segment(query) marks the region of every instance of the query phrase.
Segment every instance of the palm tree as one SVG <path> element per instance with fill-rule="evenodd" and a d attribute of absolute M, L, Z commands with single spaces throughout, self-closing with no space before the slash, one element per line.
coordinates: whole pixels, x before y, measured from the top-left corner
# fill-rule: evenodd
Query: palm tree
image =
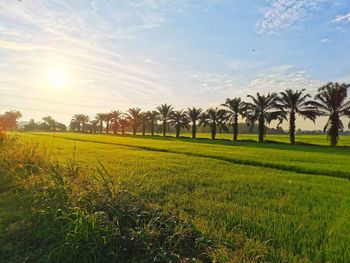
<path fill-rule="evenodd" d="M 82 128 L 82 132 L 85 132 L 86 125 L 89 121 L 90 117 L 87 115 L 82 114 L 81 118 Z"/>
<path fill-rule="evenodd" d="M 173 109 L 173 107 L 171 105 L 163 104 L 159 106 L 158 105 L 157 109 L 159 113 L 160 117 L 161 122 L 162 120 L 162 125 L 161 130 L 162 128 L 163 136 L 167 135 L 166 134 L 167 126 L 167 123 L 169 119 L 171 113 Z"/>
<path fill-rule="evenodd" d="M 192 123 L 192 138 L 196 138 L 197 128 L 197 123 L 200 119 L 202 114 L 202 110 L 203 109 L 199 108 L 192 107 L 187 109 L 187 116 L 188 116 Z"/>
<path fill-rule="evenodd" d="M 119 120 L 122 114 L 122 112 L 118 110 L 115 110 L 110 113 L 112 125 L 114 134 L 117 134 L 119 125 Z"/>
<path fill-rule="evenodd" d="M 105 113 L 104 116 L 104 120 L 106 123 L 106 134 L 110 133 L 109 132 L 109 125 L 112 119 L 112 115 L 111 112 L 107 112 L 109 113 Z"/>
<path fill-rule="evenodd" d="M 103 113 L 97 113 L 95 119 L 98 120 L 99 120 L 100 124 L 100 132 L 102 135 L 103 129 L 103 122 L 105 118 L 105 114 Z"/>
<path fill-rule="evenodd" d="M 121 117 L 119 121 L 120 126 L 121 128 L 121 132 L 123 136 L 125 133 L 125 129 L 128 125 L 129 123 L 127 118 L 125 117 Z"/>
<path fill-rule="evenodd" d="M 182 110 L 178 111 L 173 111 L 170 115 L 170 119 L 169 124 L 175 127 L 176 133 L 176 138 L 179 138 L 181 129 L 184 128 L 188 130 L 189 130 L 190 126 L 189 123 L 190 121 L 188 117 L 187 116 L 186 112 L 185 112 Z"/>
<path fill-rule="evenodd" d="M 290 140 L 291 144 L 295 144 L 295 131 L 296 127 L 295 123 L 297 114 L 301 116 L 305 119 L 309 119 L 315 122 L 317 114 L 317 110 L 315 106 L 312 106 L 312 102 L 307 99 L 311 97 L 309 94 L 304 94 L 305 89 L 299 90 L 294 91 L 288 88 L 286 91 L 280 93 L 280 97 L 277 101 L 278 103 L 278 107 L 284 110 L 282 115 L 282 119 L 288 120 L 289 116 L 289 128 Z"/>
<path fill-rule="evenodd" d="M 95 119 L 91 120 L 90 119 L 90 124 L 92 129 L 91 132 L 96 133 L 98 122 L 99 124 L 99 120 Z"/>
<path fill-rule="evenodd" d="M 215 140 L 217 131 L 218 124 L 223 126 L 223 119 L 227 118 L 226 117 L 226 111 L 222 109 L 218 109 L 217 107 L 215 108 L 211 108 L 207 110 L 205 114 L 202 114 L 199 124 L 205 126 L 209 126 L 209 127 L 211 131 L 211 136 L 212 140 Z"/>
<path fill-rule="evenodd" d="M 139 116 L 139 118 L 141 123 L 142 135 L 145 136 L 148 122 L 148 117 L 147 112 L 141 112 Z"/>
<path fill-rule="evenodd" d="M 247 109 L 246 115 L 247 121 L 250 125 L 254 125 L 255 122 L 258 121 L 258 133 L 259 143 L 264 142 L 265 128 L 265 122 L 269 123 L 273 120 L 278 119 L 282 115 L 283 111 L 279 107 L 277 103 L 278 97 L 276 93 L 268 94 L 267 96 L 257 93 L 256 98 L 249 94 L 247 97 L 251 98 L 253 102 L 246 103 L 246 111 Z"/>
<path fill-rule="evenodd" d="M 343 130 L 344 126 L 340 118 L 343 116 L 350 116 L 350 101 L 346 101 L 347 97 L 347 90 L 350 86 L 349 84 L 329 83 L 318 89 L 318 93 L 315 97 L 316 101 L 311 104 L 318 108 L 319 115 L 328 117 L 328 120 L 324 128 L 325 132 L 327 129 L 328 137 L 330 140 L 330 145 L 333 147 L 337 145 L 339 137 L 339 132 Z"/>
<path fill-rule="evenodd" d="M 145 114 L 147 114 L 148 122 L 148 127 L 152 137 L 153 135 L 154 137 L 154 129 L 156 124 L 159 119 L 159 115 L 158 111 L 149 111 Z"/>
<path fill-rule="evenodd" d="M 133 129 L 133 135 L 136 135 L 137 129 L 140 123 L 140 117 L 141 109 L 139 108 L 130 108 L 128 111 L 128 118 L 130 121 L 132 125 Z"/>
<path fill-rule="evenodd" d="M 239 98 L 230 99 L 228 98 L 227 97 L 226 102 L 221 106 L 225 106 L 228 110 L 227 111 L 229 115 L 229 120 L 230 120 L 232 124 L 233 140 L 233 141 L 237 141 L 238 135 L 238 118 L 240 114 L 243 118 L 246 110 L 246 103 Z"/>

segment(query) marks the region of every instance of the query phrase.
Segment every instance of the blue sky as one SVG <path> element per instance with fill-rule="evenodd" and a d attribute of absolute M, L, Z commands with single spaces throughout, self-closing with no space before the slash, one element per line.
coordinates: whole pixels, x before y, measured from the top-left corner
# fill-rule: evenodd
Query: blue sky
<path fill-rule="evenodd" d="M 38 120 L 45 115 L 51 115 L 58 120 L 68 123 L 73 113 L 86 113 L 93 117 L 96 112 L 105 112 L 114 109 L 124 110 L 133 106 L 138 106 L 145 110 L 152 109 L 162 103 L 170 103 L 179 108 L 190 106 L 206 107 L 219 105 L 228 97 L 240 96 L 244 99 L 247 94 L 278 92 L 288 88 L 298 89 L 305 88 L 312 94 L 324 83 L 330 81 L 350 82 L 350 0 L 236 0 L 170 1 L 141 0 L 137 1 L 27 0 L 2 0 L 0 6 L 0 110 L 17 109 L 22 111 L 25 119 L 34 118 Z M 51 68 L 63 69 L 69 79 L 63 88 L 53 88 L 45 74 Z M 316 124 L 299 120 L 299 127 L 307 129 L 320 128 L 323 124 L 321 119 Z"/>

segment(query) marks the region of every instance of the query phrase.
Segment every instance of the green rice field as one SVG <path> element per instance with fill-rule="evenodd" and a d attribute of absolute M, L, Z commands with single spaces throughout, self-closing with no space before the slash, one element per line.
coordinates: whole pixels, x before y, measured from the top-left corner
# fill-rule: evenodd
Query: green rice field
<path fill-rule="evenodd" d="M 210 141 L 207 134 L 200 134 L 199 139 L 141 136 L 99 135 L 66 133 L 18 133 L 20 140 L 25 143 L 35 143 L 46 146 L 46 157 L 63 162 L 72 158 L 85 167 L 95 168 L 101 162 L 116 181 L 128 182 L 132 187 L 134 193 L 142 200 L 155 207 L 159 207 L 193 223 L 198 229 L 220 244 L 225 244 L 232 253 L 222 261 L 233 262 L 345 262 L 350 259 L 350 149 L 346 147 L 327 148 L 325 136 L 307 135 L 297 136 L 297 142 L 316 145 L 288 145 L 288 136 L 273 135 L 267 136 L 267 140 L 282 143 L 269 143 L 259 144 L 255 142 L 243 141 L 257 139 L 252 135 L 241 135 L 238 142 L 224 140 Z M 350 137 L 343 136 L 340 141 L 341 146 L 350 146 Z M 229 139 L 231 135 L 222 135 L 218 138 Z"/>

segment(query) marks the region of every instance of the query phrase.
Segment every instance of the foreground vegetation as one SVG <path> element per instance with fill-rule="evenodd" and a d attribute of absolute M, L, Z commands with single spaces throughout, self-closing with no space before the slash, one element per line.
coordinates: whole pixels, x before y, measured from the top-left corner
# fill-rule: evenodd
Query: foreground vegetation
<path fill-rule="evenodd" d="M 0 191 L 0 260 L 6 262 L 191 262 L 195 260 L 209 262 L 215 258 L 210 256 L 214 251 L 211 241 L 197 230 L 192 224 L 157 208 L 151 207 L 143 202 L 132 193 L 132 186 L 128 186 L 127 182 L 122 183 L 111 176 L 101 163 L 93 170 L 82 167 L 74 158 L 61 163 L 50 161 L 43 145 L 28 143 L 20 143 L 14 138 L 2 140 L 0 151 L 1 186 Z"/>
<path fill-rule="evenodd" d="M 175 215 L 182 222 L 189 222 L 189 229 L 199 229 L 195 236 L 200 240 L 199 252 L 179 249 L 176 254 L 197 257 L 202 253 L 221 262 L 293 262 L 297 261 L 308 262 L 343 262 L 350 257 L 350 250 L 348 245 L 350 241 L 349 225 L 350 207 L 350 183 L 348 179 L 337 178 L 339 170 L 345 172 L 349 170 L 348 163 L 349 153 L 347 149 L 337 148 L 274 144 L 262 144 L 242 142 L 235 146 L 218 141 L 214 143 L 210 141 L 167 138 L 149 138 L 98 135 L 64 134 L 41 134 L 21 135 L 19 140 L 25 144 L 37 143 L 45 146 L 47 155 L 62 164 L 74 156 L 75 163 L 85 167 L 90 171 L 102 160 L 104 166 L 110 175 L 110 181 L 116 186 L 125 184 L 134 197 L 153 209 L 161 208 L 168 214 Z M 96 180 L 90 182 L 89 178 L 93 177 L 90 173 L 83 177 L 88 183 L 79 179 L 77 184 L 70 184 L 76 191 L 73 199 L 73 207 L 79 206 L 76 200 L 86 200 L 86 189 L 93 189 L 84 208 L 90 213 L 97 212 L 96 207 L 105 203 L 98 198 L 100 190 L 94 191 Z M 257 162 L 244 165 L 234 162 L 240 158 L 250 158 Z M 27 231 L 42 231 L 53 226 L 42 224 Z M 273 170 L 269 165 L 274 162 L 280 163 Z M 13 192 L 7 192 L 8 197 L 1 200 L 9 200 L 9 196 L 13 197 Z M 6 227 L 6 220 L 2 220 L 2 229 Z M 324 171 L 333 176 L 324 176 Z M 6 212 L 10 214 L 18 216 L 15 212 Z M 57 211 L 56 206 L 49 211 Z M 51 236 L 57 236 L 55 230 Z M 106 235 L 107 241 L 112 236 Z M 96 258 L 90 261 L 100 261 Z M 299 170 L 293 171 L 296 166 Z"/>

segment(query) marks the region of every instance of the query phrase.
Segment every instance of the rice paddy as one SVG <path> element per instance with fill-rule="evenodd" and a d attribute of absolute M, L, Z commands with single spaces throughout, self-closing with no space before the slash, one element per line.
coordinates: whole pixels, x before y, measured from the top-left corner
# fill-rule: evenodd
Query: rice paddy
<path fill-rule="evenodd" d="M 158 207 L 181 218 L 190 222 L 203 233 L 218 244 L 223 244 L 230 252 L 218 250 L 216 254 L 222 253 L 221 262 L 293 262 L 297 261 L 308 262 L 346 262 L 350 257 L 350 223 L 348 219 L 350 215 L 350 150 L 346 147 L 333 148 L 321 146 L 299 145 L 291 146 L 287 144 L 275 143 L 260 144 L 253 142 L 242 141 L 234 143 L 224 140 L 212 141 L 205 139 L 193 139 L 167 137 L 98 135 L 67 133 L 33 133 L 19 135 L 20 141 L 45 145 L 47 158 L 64 162 L 72 159 L 87 169 L 95 169 L 99 162 L 103 164 L 116 182 L 126 182 L 138 198 L 153 207 Z M 306 143 L 322 144 L 323 136 L 299 136 L 298 139 Z M 270 136 L 271 140 L 286 141 L 288 136 Z M 341 144 L 348 145 L 349 137 L 341 138 Z M 251 136 L 241 136 L 245 139 L 251 139 Z"/>

